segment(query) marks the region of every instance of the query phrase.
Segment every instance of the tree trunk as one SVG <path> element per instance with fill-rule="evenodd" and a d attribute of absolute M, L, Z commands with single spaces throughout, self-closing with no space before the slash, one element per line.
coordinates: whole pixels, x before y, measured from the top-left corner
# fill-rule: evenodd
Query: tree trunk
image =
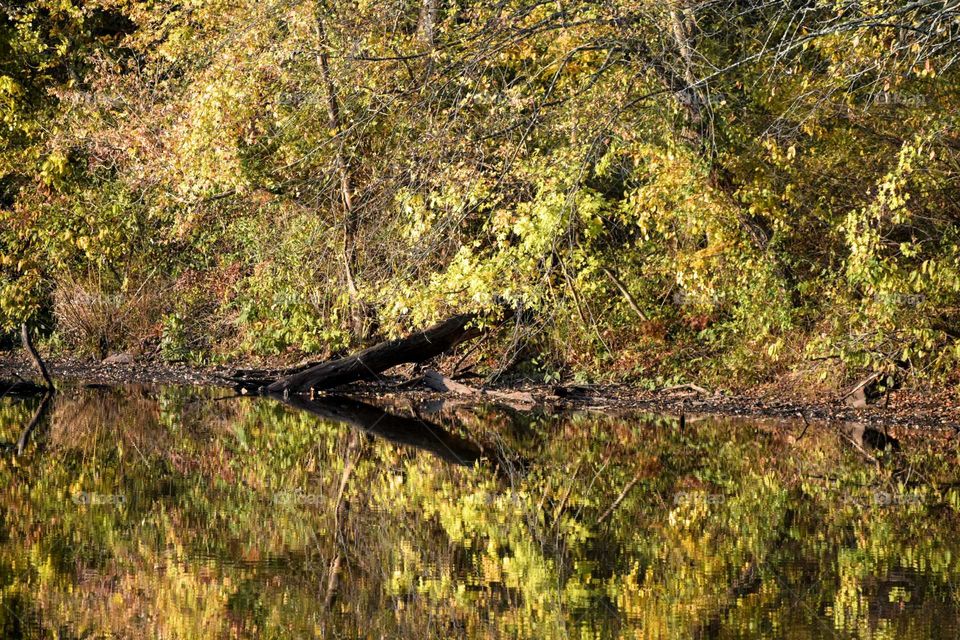
<path fill-rule="evenodd" d="M 44 380 L 47 389 L 51 391 L 54 390 L 54 385 L 45 365 L 39 354 L 34 347 L 29 332 L 27 324 L 23 323 L 21 326 L 21 337 L 23 346 L 30 356 L 38 370 Z"/>
<path fill-rule="evenodd" d="M 342 256 L 346 284 L 350 298 L 350 310 L 353 333 L 360 337 L 364 336 L 365 313 L 360 302 L 355 277 L 356 253 L 356 239 L 358 223 L 353 197 L 354 183 L 348 160 L 343 152 L 343 140 L 335 148 L 334 161 L 340 184 L 340 196 L 343 209 L 343 233 Z M 318 16 L 316 26 L 318 45 L 317 63 L 320 68 L 327 106 L 328 127 L 338 135 L 342 133 L 342 118 L 337 89 L 331 73 L 328 52 L 328 41 L 322 18 Z"/>
<path fill-rule="evenodd" d="M 686 122 L 682 136 L 685 142 L 710 164 L 709 180 L 712 186 L 733 200 L 736 187 L 727 171 L 715 161 L 715 151 L 712 138 L 713 114 L 709 100 L 705 98 L 694 67 L 696 49 L 689 34 L 691 23 L 695 23 L 693 8 L 684 8 L 681 0 L 671 0 L 668 13 L 669 31 L 684 69 L 680 74 L 661 56 L 654 55 L 646 43 L 637 43 L 636 50 L 652 69 L 662 83 L 678 100 L 685 111 Z M 773 230 L 762 220 L 744 213 L 737 213 L 738 223 L 755 249 L 763 254 L 767 251 Z M 792 282 L 792 276 L 782 261 L 774 259 L 777 272 L 787 283 Z M 732 202 L 734 208 L 739 208 L 738 203 Z"/>
<path fill-rule="evenodd" d="M 702 146 L 708 142 L 707 137 L 703 128 L 704 103 L 693 68 L 693 49 L 689 40 L 685 18 L 680 0 L 671 0 L 669 14 L 671 30 L 684 66 L 683 77 L 686 87 L 684 91 L 685 96 L 684 101 L 688 116 L 688 129 L 684 135 Z"/>
<path fill-rule="evenodd" d="M 434 46 L 436 22 L 438 7 L 438 0 L 421 0 L 421 5 L 418 22 L 417 31 L 421 41 L 431 48 Z"/>
<path fill-rule="evenodd" d="M 407 337 L 381 343 L 349 357 L 329 361 L 295 374 L 280 379 L 267 386 L 267 391 L 273 393 L 300 392 L 329 389 L 341 385 L 364 380 L 376 379 L 379 373 L 401 364 L 421 362 L 439 355 L 465 341 L 480 335 L 482 330 L 472 325 L 476 318 L 475 314 L 461 314 Z"/>

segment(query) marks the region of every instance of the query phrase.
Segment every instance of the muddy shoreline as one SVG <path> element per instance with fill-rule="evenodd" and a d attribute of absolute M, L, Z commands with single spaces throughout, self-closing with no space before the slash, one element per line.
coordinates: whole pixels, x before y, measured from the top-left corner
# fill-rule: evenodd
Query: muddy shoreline
<path fill-rule="evenodd" d="M 520 380 L 494 387 L 501 391 L 524 391 L 530 393 L 537 402 L 529 408 L 554 411 L 583 410 L 611 413 L 642 411 L 661 413 L 780 418 L 802 418 L 819 421 L 856 422 L 889 428 L 950 430 L 960 434 L 960 403 L 953 392 L 947 390 L 929 391 L 902 390 L 891 393 L 888 402 L 857 409 L 848 407 L 837 397 L 818 400 L 791 395 L 775 385 L 768 385 L 746 393 L 700 391 L 688 388 L 677 388 L 651 391 L 626 384 L 603 384 L 587 385 L 571 383 L 545 384 Z M 52 358 L 46 363 L 54 379 L 73 383 L 114 385 L 135 384 L 186 385 L 230 388 L 229 368 L 199 368 L 186 365 L 149 362 L 116 363 L 90 362 L 67 358 Z M 385 376 L 381 382 L 356 384 L 341 388 L 337 392 L 372 398 L 387 396 L 400 397 L 423 402 L 458 398 L 454 394 L 434 392 L 405 375 Z M 0 380 L 11 380 L 20 376 L 30 381 L 38 378 L 29 361 L 17 353 L 0 353 Z M 477 402 L 475 397 L 462 400 Z"/>

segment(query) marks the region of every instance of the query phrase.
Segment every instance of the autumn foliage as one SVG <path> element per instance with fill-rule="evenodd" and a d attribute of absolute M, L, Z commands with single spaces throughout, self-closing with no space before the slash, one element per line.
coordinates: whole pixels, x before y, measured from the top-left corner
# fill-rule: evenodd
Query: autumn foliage
<path fill-rule="evenodd" d="M 789 369 L 845 375 L 880 369 L 920 376 L 949 374 L 958 361 L 960 106 L 960 14 L 955 3 L 886 0 L 790 2 L 612 0 L 608 2 L 384 2 L 38 0 L 0 8 L 0 324 L 10 330 L 26 319 L 45 326 L 53 345 L 100 354 L 123 349 L 196 360 L 338 350 L 378 335 L 390 336 L 456 312 L 494 312 L 503 302 L 530 312 L 491 354 L 525 345 L 543 375 L 577 371 L 589 376 L 766 376 Z M 130 315 L 120 331 L 114 322 L 71 322 L 84 303 Z"/>

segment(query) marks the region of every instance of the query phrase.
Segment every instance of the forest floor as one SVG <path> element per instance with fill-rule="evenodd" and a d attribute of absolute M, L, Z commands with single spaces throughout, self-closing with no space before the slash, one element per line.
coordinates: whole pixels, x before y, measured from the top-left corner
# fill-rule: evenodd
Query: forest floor
<path fill-rule="evenodd" d="M 634 412 L 702 414 L 806 419 L 836 422 L 853 422 L 898 429 L 948 429 L 960 433 L 960 402 L 954 389 L 915 390 L 905 389 L 890 392 L 889 397 L 864 408 L 852 408 L 844 404 L 841 393 L 823 394 L 818 399 L 785 383 L 769 383 L 744 390 L 715 392 L 691 384 L 652 391 L 628 384 L 583 384 L 565 383 L 545 384 L 519 378 L 483 388 L 498 392 L 524 392 L 535 401 L 519 409 L 552 411 L 583 410 L 611 413 Z M 62 357 L 50 359 L 47 364 L 54 379 L 80 384 L 151 384 L 231 387 L 228 368 L 200 368 L 187 365 L 150 362 L 94 362 Z M 361 383 L 338 389 L 338 393 L 353 394 L 370 398 L 385 396 L 402 396 L 415 401 L 430 401 L 454 396 L 430 390 L 418 382 L 411 367 L 405 367 L 375 383 Z M 30 362 L 19 352 L 0 352 L 0 380 L 38 379 Z M 498 402 L 497 398 L 470 396 L 464 400 Z M 479 388 L 481 380 L 462 380 L 466 384 Z"/>

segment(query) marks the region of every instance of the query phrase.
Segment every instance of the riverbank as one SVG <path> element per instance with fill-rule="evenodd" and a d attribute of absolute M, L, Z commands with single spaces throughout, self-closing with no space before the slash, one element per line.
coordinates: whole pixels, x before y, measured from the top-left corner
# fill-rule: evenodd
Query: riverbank
<path fill-rule="evenodd" d="M 716 391 L 686 384 L 652 391 L 628 384 L 600 384 L 590 385 L 571 383 L 544 384 L 519 378 L 490 388 L 500 392 L 525 392 L 535 401 L 527 408 L 556 411 L 583 410 L 613 413 L 632 411 L 788 418 L 844 422 L 851 421 L 889 428 L 912 429 L 945 429 L 960 432 L 960 404 L 954 391 L 946 389 L 917 390 L 904 389 L 891 392 L 888 400 L 863 408 L 853 408 L 845 405 L 840 394 L 824 394 L 819 398 L 813 398 L 784 383 L 772 383 L 758 386 L 746 391 Z M 113 361 L 93 362 L 59 356 L 46 362 L 54 379 L 86 384 L 157 384 L 231 387 L 227 377 L 235 370 L 228 368 L 200 368 L 187 365 L 137 361 Z M 458 396 L 429 390 L 407 367 L 379 382 L 350 385 L 343 392 L 365 397 L 402 396 L 412 399 L 430 401 Z M 0 379 L 36 378 L 31 363 L 19 352 L 0 353 Z M 479 386 L 477 382 L 466 380 L 467 385 Z"/>

